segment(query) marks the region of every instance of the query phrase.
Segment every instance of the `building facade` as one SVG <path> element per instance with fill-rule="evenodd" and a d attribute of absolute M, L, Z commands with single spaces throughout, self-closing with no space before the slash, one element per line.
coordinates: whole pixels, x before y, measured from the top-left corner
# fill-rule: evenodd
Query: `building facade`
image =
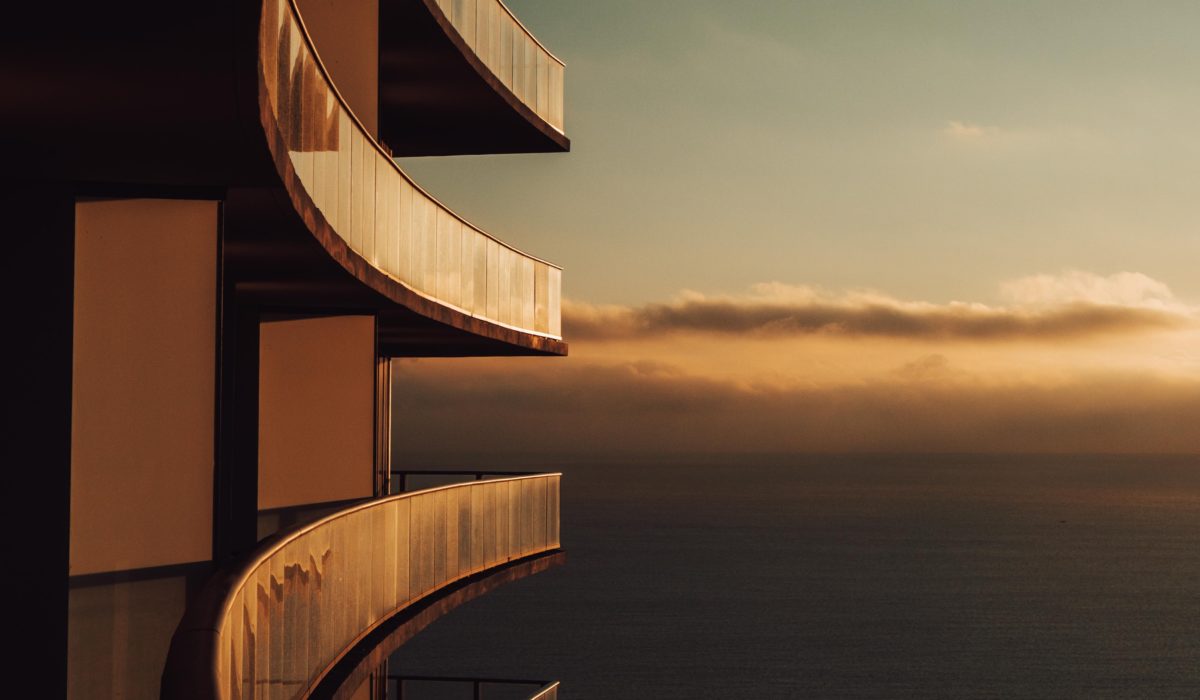
<path fill-rule="evenodd" d="M 455 214 L 396 167 L 396 156 L 563 151 L 563 67 L 498 0 L 209 0 L 180 7 L 154 0 L 29 7 L 3 31 L 5 204 L 10 230 L 4 277 L 14 326 L 8 448 L 15 493 L 38 495 L 37 529 L 16 544 L 16 560 L 27 564 L 14 589 L 32 674 L 47 680 L 51 697 L 298 697 L 328 683 L 335 668 L 355 674 L 346 654 L 373 635 L 385 637 L 407 610 L 427 624 L 438 611 L 487 589 L 487 578 L 536 571 L 558 556 L 558 475 L 515 476 L 392 496 L 390 358 L 498 355 L 566 355 L 560 324 L 561 269 L 508 245 Z"/>

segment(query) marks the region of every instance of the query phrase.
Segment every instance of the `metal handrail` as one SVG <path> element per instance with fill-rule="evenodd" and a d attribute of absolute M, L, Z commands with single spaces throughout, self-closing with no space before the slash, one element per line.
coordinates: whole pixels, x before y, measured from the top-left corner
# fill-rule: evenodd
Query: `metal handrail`
<path fill-rule="evenodd" d="M 472 476 L 474 481 L 480 481 L 488 477 L 513 477 L 532 476 L 546 473 L 537 471 L 474 470 L 419 470 L 409 469 L 399 470 L 393 469 L 388 472 L 391 477 L 400 476 L 398 493 L 407 493 L 407 477 L 411 475 L 416 476 Z"/>
<path fill-rule="evenodd" d="M 520 685 L 537 686 L 537 691 L 529 700 L 544 697 L 547 692 L 558 687 L 559 681 L 520 679 L 496 678 L 457 677 L 424 675 L 390 674 L 385 677 L 389 685 L 395 683 L 398 700 L 404 700 L 404 683 L 408 681 L 464 684 L 471 683 L 474 700 L 482 700 L 484 696 L 483 691 L 485 685 Z"/>

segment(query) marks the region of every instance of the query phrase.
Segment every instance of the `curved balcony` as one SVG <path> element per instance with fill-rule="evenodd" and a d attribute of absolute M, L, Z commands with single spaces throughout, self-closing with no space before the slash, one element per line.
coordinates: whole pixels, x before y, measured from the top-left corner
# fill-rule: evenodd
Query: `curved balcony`
<path fill-rule="evenodd" d="M 523 104 L 560 133 L 564 133 L 563 102 L 564 64 L 538 41 L 501 0 L 436 0 L 438 7 L 466 44 L 497 79 Z"/>
<path fill-rule="evenodd" d="M 530 476 L 459 484 L 383 498 L 352 507 L 268 541 L 239 568 L 215 576 L 186 614 L 173 639 L 163 683 L 163 697 L 213 698 L 306 697 L 340 664 L 347 665 L 347 653 L 407 610 L 418 608 L 415 627 L 401 628 L 406 639 L 449 607 L 428 602 L 458 584 L 520 564 L 559 549 L 559 473 Z"/>
<path fill-rule="evenodd" d="M 389 0 L 380 6 L 380 120 L 382 140 L 400 155 L 441 155 L 479 153 L 567 151 L 571 145 L 564 132 L 563 104 L 564 64 L 539 42 L 500 0 Z"/>
<path fill-rule="evenodd" d="M 538 352 L 565 354 L 566 346 L 561 341 L 561 269 L 503 243 L 452 212 L 409 178 L 357 119 L 332 82 L 292 0 L 264 0 L 259 39 L 260 116 L 276 167 L 294 208 L 329 255 L 354 276 L 390 300 L 421 315 L 468 332 Z"/>

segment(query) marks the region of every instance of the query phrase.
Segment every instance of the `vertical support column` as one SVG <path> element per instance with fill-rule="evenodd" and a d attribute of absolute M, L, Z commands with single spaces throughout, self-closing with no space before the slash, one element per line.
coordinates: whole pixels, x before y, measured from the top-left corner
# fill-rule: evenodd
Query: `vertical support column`
<path fill-rule="evenodd" d="M 225 244 L 225 226 L 222 222 L 221 276 L 218 326 L 217 454 L 214 483 L 213 558 L 218 562 L 250 550 L 257 542 L 258 483 L 259 372 L 260 311 L 255 304 L 237 295 L 235 277 L 226 258 Z"/>
<path fill-rule="evenodd" d="M 5 510 L 9 529 L 6 558 L 20 573 L 9 577 L 11 618 L 6 633 L 20 644 L 11 665 L 38 682 L 38 695 L 65 698 L 67 686 L 68 602 L 74 274 L 74 197 L 68 190 L 55 188 L 16 188 L 6 184 L 0 192 L 0 209 L 5 217 L 5 248 L 0 268 L 9 332 L 5 348 L 11 358 L 6 380 L 6 438 L 2 441 L 8 493 L 21 504 L 37 504 L 35 513 L 20 507 Z"/>
<path fill-rule="evenodd" d="M 391 359 L 379 356 L 377 343 L 375 398 L 375 473 L 375 496 L 389 495 L 391 487 L 390 479 L 391 461 Z"/>

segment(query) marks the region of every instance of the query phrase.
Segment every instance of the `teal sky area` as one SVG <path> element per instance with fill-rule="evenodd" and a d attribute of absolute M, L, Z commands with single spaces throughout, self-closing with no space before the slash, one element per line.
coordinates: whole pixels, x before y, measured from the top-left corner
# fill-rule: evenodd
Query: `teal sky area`
<path fill-rule="evenodd" d="M 991 302 L 1005 279 L 1075 269 L 1104 275 L 1131 270 L 1167 283 L 1181 299 L 1200 299 L 1200 196 L 1200 2 L 837 2 L 690 0 L 508 0 L 511 8 L 566 65 L 566 117 L 573 153 L 404 160 L 402 165 L 448 205 L 506 241 L 565 267 L 564 296 L 579 301 L 628 304 L 667 299 L 682 290 L 737 293 L 759 282 L 876 289 L 906 300 Z"/>

